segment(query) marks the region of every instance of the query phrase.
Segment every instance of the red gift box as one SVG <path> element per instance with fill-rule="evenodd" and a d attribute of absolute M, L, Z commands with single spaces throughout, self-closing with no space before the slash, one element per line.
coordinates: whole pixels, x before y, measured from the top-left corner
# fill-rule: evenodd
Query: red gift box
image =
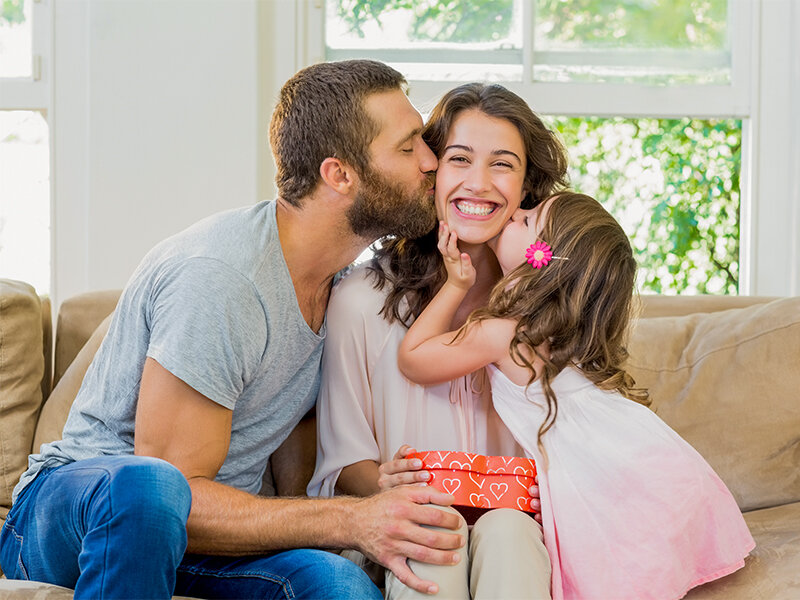
<path fill-rule="evenodd" d="M 534 512 L 530 505 L 529 487 L 535 484 L 536 469 L 535 462 L 527 458 L 502 456 L 490 456 L 454 451 L 428 451 L 407 454 L 406 459 L 417 458 L 422 459 L 422 468 L 430 473 L 429 485 L 454 496 L 454 506 L 458 508 L 477 509 L 510 508 L 530 512 Z"/>

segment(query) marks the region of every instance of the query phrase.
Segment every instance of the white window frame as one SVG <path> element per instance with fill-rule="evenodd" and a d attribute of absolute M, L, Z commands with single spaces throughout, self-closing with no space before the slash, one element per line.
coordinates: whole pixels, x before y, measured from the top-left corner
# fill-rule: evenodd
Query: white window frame
<path fill-rule="evenodd" d="M 678 118 L 688 116 L 695 118 L 734 118 L 743 120 L 742 144 L 740 259 L 739 294 L 744 295 L 800 295 L 800 121 L 791 105 L 800 103 L 800 42 L 790 33 L 800 27 L 800 5 L 792 0 L 729 0 L 731 53 L 731 80 L 729 85 L 682 85 L 660 86 L 635 84 L 555 83 L 533 81 L 531 64 L 534 21 L 531 17 L 532 0 L 523 0 L 523 81 L 503 84 L 528 100 L 538 113 L 573 116 Z M 324 60 L 324 0 L 301 0 L 281 8 L 282 22 L 295 25 L 294 65 L 282 62 L 285 78 L 303 66 Z M 429 108 L 455 82 L 409 81 L 409 95 L 413 103 L 422 109 Z M 792 61 L 791 76 L 787 77 L 786 61 Z M 776 178 L 773 173 L 784 168 L 786 172 Z"/>
<path fill-rule="evenodd" d="M 53 25 L 51 0 L 33 0 L 31 13 L 32 29 L 32 72 L 30 77 L 0 77 L 0 110 L 19 110 L 40 112 L 47 123 L 49 134 L 50 188 L 50 295 L 53 296 L 55 273 L 55 262 L 53 208 L 53 180 L 54 151 L 53 120 L 53 72 L 52 65 Z"/>

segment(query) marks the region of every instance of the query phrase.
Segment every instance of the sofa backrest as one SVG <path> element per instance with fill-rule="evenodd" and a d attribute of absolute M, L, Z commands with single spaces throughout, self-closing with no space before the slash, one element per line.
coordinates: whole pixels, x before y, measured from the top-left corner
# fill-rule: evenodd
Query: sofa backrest
<path fill-rule="evenodd" d="M 639 384 L 650 388 L 654 410 L 707 459 L 732 490 L 743 511 L 800 500 L 800 331 L 800 298 L 774 299 L 754 297 L 680 297 L 642 296 L 641 316 L 633 329 L 628 367 Z M 26 464 L 28 452 L 60 436 L 66 416 L 85 372 L 109 324 L 103 321 L 115 307 L 120 291 L 96 292 L 71 298 L 62 304 L 56 329 L 55 388 L 43 408 L 34 434 L 46 381 L 44 356 L 50 354 L 46 319 L 42 319 L 42 301 L 28 284 L 0 280 L 0 391 L 1 395 L 0 445 L 3 449 L 0 478 L 1 517 L 10 505 L 10 494 Z M 25 384 L 16 383 L 20 378 L 7 372 L 25 368 Z"/>
<path fill-rule="evenodd" d="M 121 290 L 108 290 L 85 293 L 75 296 L 64 301 L 60 306 L 57 321 L 52 388 L 55 388 L 79 352 L 103 320 L 113 312 L 121 294 Z"/>
<path fill-rule="evenodd" d="M 43 315 L 50 313 L 42 310 L 42 302 L 33 287 L 23 282 L 5 279 L 0 281 L 0 516 L 5 517 L 11 505 L 11 495 L 20 475 L 26 467 L 37 417 L 42 400 L 46 369 L 45 330 Z"/>
<path fill-rule="evenodd" d="M 629 346 L 630 356 L 627 367 L 639 385 L 649 388 L 653 410 L 701 453 L 729 487 L 743 511 L 800 501 L 800 296 L 716 312 L 639 319 L 635 326 Z M 676 494 L 693 493 L 689 490 L 676 490 Z"/>

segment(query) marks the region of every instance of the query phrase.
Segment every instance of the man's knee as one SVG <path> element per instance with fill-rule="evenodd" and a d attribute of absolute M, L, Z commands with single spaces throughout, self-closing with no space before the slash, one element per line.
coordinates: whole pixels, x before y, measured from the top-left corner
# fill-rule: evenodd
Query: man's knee
<path fill-rule="evenodd" d="M 292 579 L 292 586 L 297 597 L 306 597 L 340 599 L 373 599 L 378 600 L 383 598 L 380 591 L 361 568 L 351 561 L 337 554 L 320 550 L 304 550 L 304 559 L 308 563 L 302 580 Z"/>
<path fill-rule="evenodd" d="M 157 522 L 162 526 L 170 521 L 185 525 L 191 506 L 191 490 L 187 481 L 181 472 L 168 462 L 157 458 L 132 456 L 134 457 L 122 457 L 116 468 L 109 470 L 109 491 L 114 505 L 112 510 L 118 515 L 124 512 L 139 514 L 144 518 L 143 527 L 149 522 Z"/>

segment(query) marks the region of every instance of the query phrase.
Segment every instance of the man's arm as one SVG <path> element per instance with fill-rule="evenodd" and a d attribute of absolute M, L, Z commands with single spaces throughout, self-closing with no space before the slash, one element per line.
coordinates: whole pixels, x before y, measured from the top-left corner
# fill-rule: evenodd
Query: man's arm
<path fill-rule="evenodd" d="M 464 540 L 457 534 L 434 532 L 420 525 L 429 525 L 453 529 L 458 527 L 458 517 L 423 504 L 449 505 L 453 498 L 426 487 L 406 487 L 361 499 L 339 498 L 329 500 L 261 498 L 216 482 L 214 478 L 225 459 L 230 441 L 232 412 L 210 400 L 173 375 L 153 359 L 147 358 L 143 372 L 136 418 L 135 454 L 163 458 L 177 467 L 188 480 L 192 493 L 192 506 L 187 526 L 189 552 L 211 554 L 253 554 L 273 550 L 303 547 L 356 548 L 394 572 L 402 582 L 422 592 L 428 592 L 435 583 L 418 579 L 406 565 L 406 557 L 434 564 L 453 564 L 458 555 L 450 551 L 464 544 Z"/>

